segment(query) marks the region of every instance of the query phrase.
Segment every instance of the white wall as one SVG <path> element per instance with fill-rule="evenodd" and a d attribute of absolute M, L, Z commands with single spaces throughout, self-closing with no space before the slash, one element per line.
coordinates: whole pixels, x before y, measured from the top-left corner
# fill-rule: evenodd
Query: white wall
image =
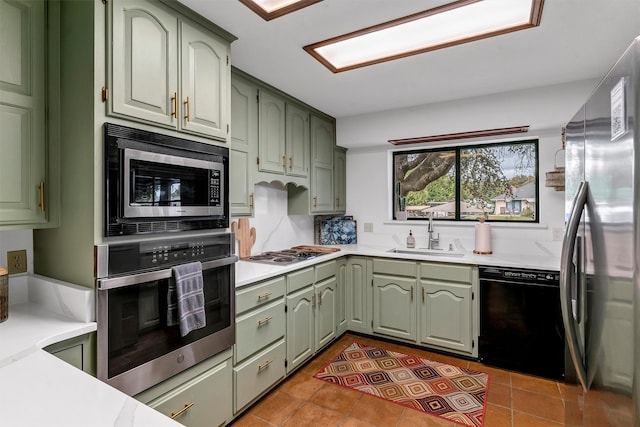
<path fill-rule="evenodd" d="M 598 81 L 590 80 L 562 85 L 494 95 L 339 119 L 337 123 L 337 143 L 350 148 L 347 154 L 347 210 L 358 222 L 358 242 L 368 244 L 385 244 L 391 247 L 405 243 L 409 229 L 413 230 L 417 246 L 426 246 L 426 221 L 391 221 L 391 188 L 390 152 L 398 147 L 388 144 L 388 140 L 477 130 L 530 125 L 530 131 L 522 136 L 477 140 L 472 143 L 539 137 L 540 183 L 540 223 L 535 225 L 509 224 L 492 224 L 492 248 L 495 254 L 504 251 L 538 255 L 559 254 L 560 242 L 557 235 L 564 228 L 564 193 L 544 186 L 545 172 L 553 170 L 555 154 L 561 147 L 561 129 L 587 98 Z M 441 246 L 447 247 L 449 242 L 460 244 L 464 250 L 474 250 L 474 223 L 464 224 L 438 221 L 435 227 L 441 238 Z M 373 232 L 364 233 L 364 222 L 373 224 Z M 564 152 L 558 154 L 559 166 L 563 166 Z M 429 147 L 448 145 L 431 143 Z"/>

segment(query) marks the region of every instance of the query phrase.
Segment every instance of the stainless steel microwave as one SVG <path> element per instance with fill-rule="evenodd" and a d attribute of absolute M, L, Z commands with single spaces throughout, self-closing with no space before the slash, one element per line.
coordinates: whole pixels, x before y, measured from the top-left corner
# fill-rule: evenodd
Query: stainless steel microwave
<path fill-rule="evenodd" d="M 227 228 L 229 224 L 228 187 L 228 170 L 229 152 L 227 148 L 107 123 L 105 127 L 105 205 L 106 211 L 105 236 L 110 236 Z"/>

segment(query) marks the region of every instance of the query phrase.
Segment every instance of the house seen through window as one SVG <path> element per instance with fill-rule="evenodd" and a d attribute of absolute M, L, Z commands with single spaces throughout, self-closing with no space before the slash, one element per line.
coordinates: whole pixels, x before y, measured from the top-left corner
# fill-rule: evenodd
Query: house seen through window
<path fill-rule="evenodd" d="M 538 222 L 539 197 L 538 188 L 538 139 L 500 143 L 393 152 L 393 195 L 394 219 L 423 220 L 428 218 L 450 220 L 477 220 L 484 217 L 487 221 L 515 221 Z"/>

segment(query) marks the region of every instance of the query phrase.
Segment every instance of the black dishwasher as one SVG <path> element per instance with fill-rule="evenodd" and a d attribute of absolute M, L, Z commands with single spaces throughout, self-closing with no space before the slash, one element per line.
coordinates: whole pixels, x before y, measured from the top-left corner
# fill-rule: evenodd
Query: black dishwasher
<path fill-rule="evenodd" d="M 564 380 L 565 346 L 565 338 L 560 305 L 559 272 L 501 267 L 479 266 L 480 296 L 480 322 L 479 355 L 480 361 L 486 364 L 558 380 Z"/>

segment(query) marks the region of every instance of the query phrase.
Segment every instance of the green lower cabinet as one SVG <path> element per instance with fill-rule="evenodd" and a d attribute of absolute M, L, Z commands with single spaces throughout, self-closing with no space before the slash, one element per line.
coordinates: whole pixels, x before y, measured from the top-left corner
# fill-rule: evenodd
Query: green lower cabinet
<path fill-rule="evenodd" d="M 336 317 L 335 321 L 336 331 L 336 335 L 339 336 L 343 334 L 348 329 L 347 314 L 347 263 L 344 257 L 338 260 L 336 267 Z"/>
<path fill-rule="evenodd" d="M 77 368 L 94 376 L 96 375 L 96 367 L 95 363 L 96 357 L 96 333 L 90 333 L 47 346 L 44 350 Z"/>
<path fill-rule="evenodd" d="M 135 398 L 180 423 L 190 427 L 214 427 L 226 425 L 232 419 L 232 393 L 229 392 L 232 386 L 232 350 L 227 350 L 181 373 L 158 385 L 139 394 Z"/>
<path fill-rule="evenodd" d="M 283 338 L 267 348 L 233 368 L 233 384 L 235 392 L 234 413 L 238 413 L 281 379 L 285 377 L 285 368 L 286 346 Z M 228 388 L 225 392 L 230 395 Z"/>
<path fill-rule="evenodd" d="M 416 300 L 415 295 L 417 288 L 415 278 L 397 277 L 373 273 L 373 333 L 380 334 L 415 342 L 416 338 Z"/>
<path fill-rule="evenodd" d="M 472 288 L 471 284 L 448 283 L 429 280 L 421 283 L 421 296 L 420 325 L 421 333 L 420 342 L 429 345 L 460 352 L 472 353 Z"/>
<path fill-rule="evenodd" d="M 287 296 L 287 333 L 286 337 L 287 357 L 287 373 L 289 373 L 308 359 L 314 354 L 315 346 L 315 325 L 314 314 L 316 297 L 314 287 L 310 286 L 302 290 Z"/>
<path fill-rule="evenodd" d="M 337 295 L 336 290 L 336 277 L 333 276 L 315 285 L 314 286 L 316 296 L 315 319 L 315 334 L 314 351 L 318 351 L 336 338 L 336 299 Z"/>
<path fill-rule="evenodd" d="M 371 275 L 371 259 L 366 257 L 349 257 L 347 261 L 346 270 L 346 306 L 347 328 L 352 331 L 368 334 L 372 334 L 372 312 L 371 295 L 370 291 L 372 282 Z"/>

